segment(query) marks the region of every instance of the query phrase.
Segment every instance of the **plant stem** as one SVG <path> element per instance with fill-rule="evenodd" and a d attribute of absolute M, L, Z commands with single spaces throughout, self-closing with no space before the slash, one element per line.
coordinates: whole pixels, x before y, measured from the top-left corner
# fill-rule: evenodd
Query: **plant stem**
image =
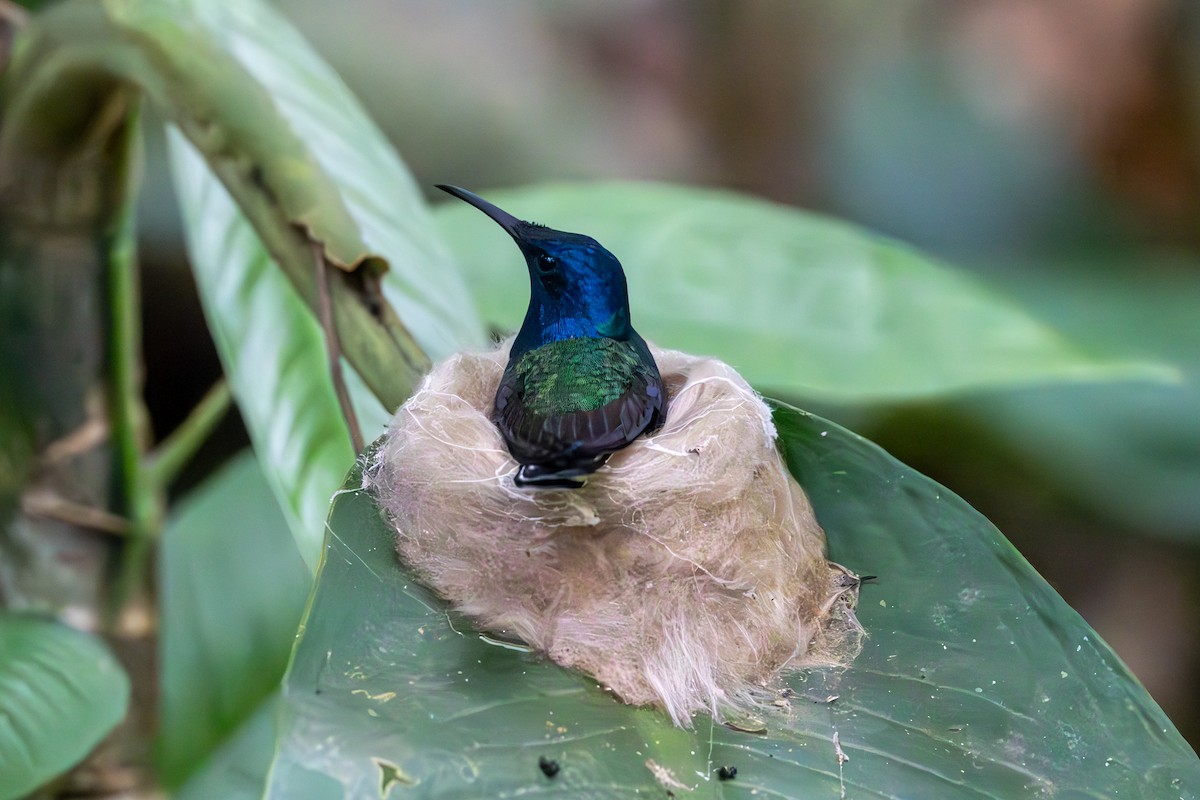
<path fill-rule="evenodd" d="M 110 409 L 116 473 L 123 513 L 129 521 L 125 545 L 121 553 L 118 575 L 109 599 L 106 622 L 113 627 L 128 601 L 142 592 L 147 573 L 147 563 L 152 541 L 161 529 L 165 518 L 165 495 L 160 484 L 151 479 L 143 461 L 149 437 L 148 418 L 142 394 L 140 287 L 134 231 L 134 222 L 138 177 L 135 173 L 139 144 L 138 114 L 131 113 L 116 143 L 123 166 L 117 172 L 126 183 L 121 205 L 104 236 L 110 309 L 109 344 Z"/>
<path fill-rule="evenodd" d="M 232 404 L 232 395 L 228 382 L 222 377 L 208 391 L 179 426 L 155 448 L 144 461 L 143 468 L 146 480 L 163 492 L 168 488 L 225 416 Z"/>

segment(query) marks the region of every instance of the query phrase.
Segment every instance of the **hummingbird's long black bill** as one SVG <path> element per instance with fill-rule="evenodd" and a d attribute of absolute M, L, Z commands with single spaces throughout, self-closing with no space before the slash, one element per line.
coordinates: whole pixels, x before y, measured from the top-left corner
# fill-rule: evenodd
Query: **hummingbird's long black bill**
<path fill-rule="evenodd" d="M 526 225 L 526 223 L 472 192 L 456 186 L 437 184 L 438 188 L 459 199 L 477 208 L 500 225 L 507 232 L 516 239 L 520 239 L 520 228 Z"/>

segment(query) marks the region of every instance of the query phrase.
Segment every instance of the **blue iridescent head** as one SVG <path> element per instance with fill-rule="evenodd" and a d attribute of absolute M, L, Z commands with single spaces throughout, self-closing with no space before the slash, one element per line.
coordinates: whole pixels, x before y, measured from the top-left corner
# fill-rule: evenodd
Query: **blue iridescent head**
<path fill-rule="evenodd" d="M 593 239 L 585 235 L 561 231 L 521 220 L 471 192 L 455 186 L 437 185 L 440 189 L 474 206 L 500 225 L 514 240 L 525 258 L 530 278 L 531 296 L 528 311 L 514 346 L 515 351 L 530 349 L 553 341 L 574 338 L 610 338 L 625 341 L 631 336 L 627 286 L 623 270 L 616 257 Z"/>

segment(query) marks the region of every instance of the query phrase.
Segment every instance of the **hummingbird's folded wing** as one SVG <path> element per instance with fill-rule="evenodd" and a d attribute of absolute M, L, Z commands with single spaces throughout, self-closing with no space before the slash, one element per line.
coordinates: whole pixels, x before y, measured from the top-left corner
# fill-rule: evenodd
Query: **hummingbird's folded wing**
<path fill-rule="evenodd" d="M 598 467 L 609 454 L 626 446 L 643 433 L 651 431 L 660 425 L 664 403 L 664 388 L 656 370 L 639 368 L 632 371 L 626 388 L 620 396 L 599 408 L 551 414 L 535 414 L 527 406 L 524 384 L 518 378 L 502 381 L 496 396 L 494 419 L 514 458 L 522 464 L 534 464 L 554 469 L 567 469 L 591 464 L 589 471 Z"/>

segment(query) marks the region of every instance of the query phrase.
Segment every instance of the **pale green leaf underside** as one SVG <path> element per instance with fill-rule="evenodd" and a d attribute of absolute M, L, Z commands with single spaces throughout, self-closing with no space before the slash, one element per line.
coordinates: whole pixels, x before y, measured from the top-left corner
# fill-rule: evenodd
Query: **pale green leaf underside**
<path fill-rule="evenodd" d="M 1134 378 L 1173 380 L 1173 370 L 1148 363 L 1093 357 L 981 285 L 908 247 L 825 217 L 731 193 L 653 183 L 550 184 L 488 193 L 486 197 L 521 218 L 593 236 L 620 259 L 628 276 L 634 326 L 658 345 L 719 356 L 737 367 L 753 384 L 785 393 L 842 401 L 900 400 L 974 389 L 1046 382 Z M 436 219 L 465 269 L 473 295 L 487 321 L 510 331 L 518 328 L 528 302 L 528 278 L 520 253 L 499 227 L 465 204 L 453 200 L 439 206 Z"/>
<path fill-rule="evenodd" d="M 793 709 L 766 718 L 766 736 L 741 733 L 698 719 L 694 733 L 673 728 L 656 712 L 622 706 L 586 678 L 484 640 L 409 578 L 396 562 L 388 531 L 353 473 L 332 512 L 326 558 L 286 683 L 280 745 L 269 786 L 270 798 L 306 799 L 378 796 L 385 776 L 400 773 L 390 797 L 512 797 L 529 793 L 588 798 L 664 796 L 644 762 L 651 758 L 695 791 L 689 797 L 825 797 L 880 798 L 1196 798 L 1200 788 L 1200 762 L 1152 700 L 1106 646 L 983 517 L 945 489 L 892 459 L 876 446 L 821 419 L 781 406 L 776 417 L 789 466 L 806 487 L 830 539 L 831 557 L 855 570 L 880 576 L 864 588 L 859 614 L 870 635 L 860 659 L 844 674 L 816 672 L 793 675 Z M 552 783 L 537 770 L 542 755 L 559 760 L 563 770 Z M 723 763 L 739 767 L 737 780 L 717 783 L 710 771 Z M 849 760 L 839 765 L 833 734 Z"/>
<path fill-rule="evenodd" d="M 314 570 L 319 554 L 329 499 L 353 459 L 353 453 L 333 388 L 320 327 L 280 270 L 270 261 L 259 240 L 220 183 L 208 171 L 203 161 L 183 138 L 172 131 L 170 140 L 173 174 L 183 214 L 190 257 L 208 324 L 252 441 L 306 563 Z"/>
<path fill-rule="evenodd" d="M 124 716 L 129 699 L 130 683 L 117 661 L 99 639 L 48 620 L 11 614 L 0 614 L 0 800 L 22 797 L 83 759 Z"/>
<path fill-rule="evenodd" d="M 204 36 L 210 48 L 263 87 L 283 119 L 328 177 L 363 243 L 390 264 L 382 287 L 408 329 L 431 357 L 438 358 L 464 346 L 483 343 L 479 320 L 464 286 L 406 168 L 337 77 L 275 11 L 260 2 L 225 3 L 214 0 L 172 0 L 113 2 L 122 23 L 167 43 L 173 35 Z M 269 258 L 260 240 L 211 171 L 182 136 L 171 131 L 172 170 L 183 213 L 189 251 L 208 321 L 256 450 L 310 569 L 315 568 L 328 501 L 354 457 L 332 386 L 322 332 L 304 302 Z M 386 416 L 356 376 L 349 378 L 368 439 L 377 435 Z M 238 118 L 213 122 L 238 131 Z"/>

